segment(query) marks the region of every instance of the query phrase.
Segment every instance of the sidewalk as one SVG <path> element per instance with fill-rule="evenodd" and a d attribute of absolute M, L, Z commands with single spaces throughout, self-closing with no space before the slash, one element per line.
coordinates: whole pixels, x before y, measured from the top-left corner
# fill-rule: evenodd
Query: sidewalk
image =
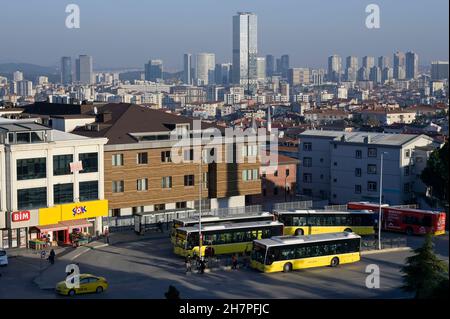
<path fill-rule="evenodd" d="M 109 244 L 107 243 L 105 238 L 103 237 L 93 241 L 84 246 L 94 249 L 102 248 L 107 246 L 139 241 L 155 239 L 169 239 L 170 237 L 169 231 L 165 230 L 164 229 L 164 233 L 158 232 L 157 231 L 153 232 L 147 232 L 146 234 L 142 235 L 137 234 L 133 231 L 116 232 L 110 233 L 109 238 Z"/>

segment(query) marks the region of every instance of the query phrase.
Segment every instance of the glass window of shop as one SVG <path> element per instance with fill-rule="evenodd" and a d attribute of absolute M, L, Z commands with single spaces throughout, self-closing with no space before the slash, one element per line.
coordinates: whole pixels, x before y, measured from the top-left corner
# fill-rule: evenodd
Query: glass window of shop
<path fill-rule="evenodd" d="M 17 159 L 17 180 L 25 180 L 42 178 L 46 178 L 46 158 L 33 158 L 29 159 Z"/>
<path fill-rule="evenodd" d="M 82 201 L 97 200 L 98 198 L 98 181 L 90 181 L 86 182 L 80 182 L 79 185 L 79 200 Z"/>
<path fill-rule="evenodd" d="M 66 184 L 56 184 L 53 186 L 54 190 L 54 204 L 57 204 L 70 203 L 74 201 L 73 194 L 73 185 L 72 183 L 68 183 Z"/>
<path fill-rule="evenodd" d="M 46 187 L 38 187 L 40 188 L 19 189 L 17 192 L 17 205 L 19 210 L 34 209 L 38 208 L 47 207 L 47 191 Z"/>
<path fill-rule="evenodd" d="M 57 155 L 53 156 L 53 175 L 56 176 L 64 175 L 68 175 L 71 173 L 70 170 L 70 163 L 73 162 L 73 157 L 72 153 L 67 155 Z"/>
<path fill-rule="evenodd" d="M 82 162 L 83 170 L 79 172 L 81 173 L 99 172 L 98 171 L 98 153 L 81 153 L 83 154 L 79 154 L 79 160 Z"/>

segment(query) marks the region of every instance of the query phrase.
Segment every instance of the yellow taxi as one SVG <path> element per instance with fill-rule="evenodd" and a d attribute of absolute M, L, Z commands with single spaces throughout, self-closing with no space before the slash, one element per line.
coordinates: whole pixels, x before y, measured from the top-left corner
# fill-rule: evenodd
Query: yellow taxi
<path fill-rule="evenodd" d="M 104 277 L 100 277 L 89 274 L 79 274 L 79 287 L 67 287 L 66 281 L 62 281 L 56 284 L 56 293 L 69 296 L 73 296 L 77 294 L 94 293 L 100 293 L 108 289 L 108 282 Z"/>

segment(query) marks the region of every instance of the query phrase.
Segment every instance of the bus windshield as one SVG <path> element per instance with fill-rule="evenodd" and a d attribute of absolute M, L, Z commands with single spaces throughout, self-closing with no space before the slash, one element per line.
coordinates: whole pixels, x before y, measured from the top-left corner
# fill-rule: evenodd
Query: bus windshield
<path fill-rule="evenodd" d="M 254 260 L 261 263 L 262 264 L 264 264 L 264 262 L 266 251 L 266 247 L 262 245 L 255 243 L 254 242 L 251 258 Z"/>

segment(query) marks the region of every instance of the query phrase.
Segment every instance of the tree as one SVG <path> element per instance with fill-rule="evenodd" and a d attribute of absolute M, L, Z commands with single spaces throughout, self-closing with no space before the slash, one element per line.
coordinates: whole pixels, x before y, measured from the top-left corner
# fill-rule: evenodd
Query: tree
<path fill-rule="evenodd" d="M 404 273 L 403 278 L 404 284 L 401 288 L 405 291 L 414 293 L 415 298 L 430 298 L 437 297 L 438 292 L 442 290 L 445 285 L 445 280 L 447 280 L 447 286 L 448 284 L 448 267 L 446 263 L 438 258 L 434 253 L 433 248 L 432 235 L 428 234 L 425 239 L 423 246 L 414 250 L 414 255 L 407 258 L 406 261 L 406 265 L 402 267 L 401 272 Z"/>
<path fill-rule="evenodd" d="M 170 285 L 168 290 L 165 294 L 166 299 L 180 299 L 180 294 L 179 292 L 174 286 Z"/>
<path fill-rule="evenodd" d="M 449 179 L 449 145 L 448 140 L 441 149 L 439 149 L 432 152 L 427 162 L 427 166 L 425 168 L 422 172 L 420 177 L 424 184 L 431 188 L 432 197 L 433 196 L 448 205 L 448 195 L 449 187 L 448 189 Z"/>

